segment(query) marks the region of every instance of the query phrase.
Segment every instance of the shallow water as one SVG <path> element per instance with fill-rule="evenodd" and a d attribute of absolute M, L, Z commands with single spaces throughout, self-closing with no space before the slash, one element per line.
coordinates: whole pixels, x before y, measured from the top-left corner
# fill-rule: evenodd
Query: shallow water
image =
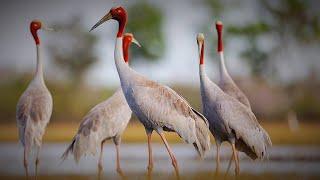
<path fill-rule="evenodd" d="M 296 146 L 275 146 L 270 150 L 269 159 L 261 162 L 248 159 L 244 154 L 239 155 L 241 160 L 240 167 L 242 173 L 255 174 L 275 173 L 286 174 L 294 174 L 303 175 L 303 174 L 320 176 L 320 147 Z M 65 175 L 69 174 L 86 175 L 91 175 L 96 173 L 97 169 L 97 161 L 98 153 L 95 157 L 90 155 L 82 158 L 77 165 L 74 161 L 72 156 L 62 163 L 60 157 L 67 146 L 65 143 L 51 143 L 49 144 L 44 144 L 40 156 L 41 160 L 40 163 L 39 174 L 46 175 Z M 200 172 L 213 172 L 215 168 L 215 147 L 213 147 L 202 162 L 191 145 L 185 144 L 175 144 L 171 146 L 177 158 L 181 174 L 195 173 Z M 0 175 L 24 175 L 23 161 L 23 146 L 17 143 L 0 143 Z M 121 147 L 121 165 L 124 172 L 129 173 L 145 173 L 147 165 L 147 148 L 146 144 L 123 144 Z M 154 164 L 154 173 L 164 173 L 173 172 L 170 159 L 165 148 L 162 144 L 153 144 Z M 106 144 L 104 150 L 104 174 L 115 174 L 115 149 L 113 144 Z M 224 171 L 228 163 L 229 156 L 231 155 L 230 147 L 226 145 L 221 148 L 221 170 Z M 30 158 L 30 174 L 33 174 L 34 160 Z"/>

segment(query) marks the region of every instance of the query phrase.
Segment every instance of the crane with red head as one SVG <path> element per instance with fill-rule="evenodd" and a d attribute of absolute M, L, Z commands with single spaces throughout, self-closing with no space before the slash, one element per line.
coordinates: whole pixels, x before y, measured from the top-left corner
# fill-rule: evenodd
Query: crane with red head
<path fill-rule="evenodd" d="M 120 165 L 120 152 L 119 152 L 122 134 L 126 128 L 131 117 L 132 112 L 128 105 L 122 91 L 119 87 L 111 97 L 95 106 L 91 109 L 83 119 L 79 127 L 77 132 L 72 141 L 63 154 L 61 159 L 65 160 L 70 153 L 73 154 L 75 162 L 79 162 L 81 156 L 89 153 L 96 152 L 97 147 L 95 146 L 100 145 L 99 159 L 98 164 L 98 176 L 100 180 L 102 174 L 103 168 L 103 152 L 104 144 L 108 139 L 112 139 L 115 145 L 116 149 L 116 169 L 120 176 L 124 177 L 124 175 Z M 124 59 L 126 63 L 129 63 L 129 48 L 132 42 L 140 47 L 140 45 L 131 33 L 125 33 L 123 39 L 123 52 L 125 59 Z"/>
<path fill-rule="evenodd" d="M 122 41 L 122 37 L 125 27 L 127 19 L 127 13 L 123 7 L 112 8 L 100 21 L 98 21 L 91 29 L 91 31 L 110 19 L 113 19 L 117 21 L 119 25 L 115 47 L 115 62 L 121 84 L 122 89 L 130 108 L 135 114 L 144 126 L 148 137 L 148 151 L 149 158 L 148 171 L 148 175 L 150 175 L 153 167 L 153 163 L 151 143 L 151 136 L 153 131 L 157 132 L 161 138 L 167 150 L 172 162 L 177 177 L 179 177 L 179 171 L 177 161 L 164 135 L 163 131 L 168 131 L 175 132 L 188 143 L 193 145 L 201 157 L 210 149 L 210 141 L 208 123 L 204 116 L 191 107 L 189 103 L 186 100 L 173 90 L 167 86 L 165 86 L 150 80 L 132 69 L 124 61 L 122 52 L 123 48 Z"/>
<path fill-rule="evenodd" d="M 40 55 L 41 51 L 40 46 L 41 46 L 40 39 L 37 33 L 41 30 L 45 30 L 52 31 L 53 29 L 46 27 L 40 20 L 35 20 L 30 23 L 30 31 L 34 39 L 36 47 L 36 61 L 37 59 L 36 67 L 36 71 L 32 81 L 30 83 L 19 99 L 17 106 L 16 116 L 19 132 L 19 138 L 21 142 L 24 147 L 24 164 L 26 176 L 28 177 L 28 161 L 31 150 L 35 145 L 37 150 L 36 154 L 35 169 L 35 175 L 37 176 L 39 160 L 39 155 L 41 147 L 42 142 L 42 138 L 45 132 L 46 127 L 50 120 L 51 115 L 52 111 L 52 97 L 44 82 L 43 74 L 42 59 Z"/>

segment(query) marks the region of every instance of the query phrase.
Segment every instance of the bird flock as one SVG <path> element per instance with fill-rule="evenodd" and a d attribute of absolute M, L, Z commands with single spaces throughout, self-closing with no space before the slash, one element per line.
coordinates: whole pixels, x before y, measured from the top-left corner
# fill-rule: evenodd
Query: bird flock
<path fill-rule="evenodd" d="M 240 174 L 239 159 L 239 152 L 243 152 L 252 159 L 258 159 L 262 160 L 268 157 L 268 149 L 272 144 L 268 134 L 259 123 L 251 109 L 250 103 L 248 99 L 231 78 L 225 65 L 222 36 L 223 26 L 221 21 L 216 22 L 218 41 L 217 51 L 220 57 L 219 64 L 220 78 L 218 83 L 211 81 L 205 71 L 205 39 L 203 34 L 199 33 L 196 38 L 198 46 L 200 88 L 203 114 L 197 111 L 181 96 L 171 88 L 151 80 L 137 72 L 129 66 L 129 48 L 132 43 L 141 46 L 131 33 L 125 33 L 126 25 L 128 19 L 126 10 L 122 7 L 114 7 L 93 26 L 91 32 L 102 24 L 112 19 L 118 22 L 118 31 L 116 37 L 114 55 L 114 61 L 120 80 L 121 85 L 111 97 L 95 106 L 89 111 L 80 124 L 77 132 L 61 157 L 64 161 L 70 153 L 78 163 L 82 155 L 93 154 L 100 148 L 98 164 L 98 177 L 100 178 L 103 171 L 103 147 L 106 140 L 112 139 L 116 149 L 116 169 L 121 177 L 125 177 L 120 165 L 120 150 L 121 137 L 127 126 L 133 112 L 145 128 L 148 147 L 148 158 L 147 175 L 151 178 L 153 167 L 153 156 L 151 142 L 151 138 L 154 131 L 160 136 L 172 161 L 176 176 L 179 180 L 179 168 L 177 160 L 166 139 L 163 131 L 176 132 L 187 144 L 192 144 L 202 159 L 211 148 L 210 133 L 214 136 L 216 144 L 216 175 L 220 170 L 220 149 L 221 143 L 226 142 L 230 143 L 233 152 L 230 158 L 228 170 L 233 160 L 235 164 L 235 175 Z M 50 120 L 53 106 L 52 96 L 46 86 L 43 76 L 40 41 L 37 31 L 42 30 L 51 30 L 38 20 L 33 20 L 30 25 L 30 30 L 36 45 L 37 61 L 36 72 L 33 79 L 18 101 L 16 116 L 19 132 L 19 138 L 24 148 L 24 161 L 25 173 L 28 178 L 28 160 L 32 149 L 36 148 L 35 173 L 37 177 L 42 138 L 46 127 Z"/>

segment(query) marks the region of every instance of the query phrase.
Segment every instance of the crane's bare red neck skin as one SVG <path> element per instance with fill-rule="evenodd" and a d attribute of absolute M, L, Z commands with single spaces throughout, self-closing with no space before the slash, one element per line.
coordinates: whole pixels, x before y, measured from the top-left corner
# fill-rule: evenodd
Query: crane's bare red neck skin
<path fill-rule="evenodd" d="M 203 65 L 204 63 L 204 41 L 201 46 L 200 55 L 200 65 Z"/>
<path fill-rule="evenodd" d="M 124 59 L 125 63 L 127 63 L 128 65 L 129 61 L 129 48 L 131 44 L 132 40 L 132 37 L 130 36 L 124 36 L 123 39 L 123 45 L 122 43 L 123 47 L 123 51 Z"/>
<path fill-rule="evenodd" d="M 127 14 L 126 10 L 123 7 L 119 6 L 121 7 L 113 8 L 111 9 L 110 12 L 112 16 L 112 19 L 117 20 L 119 24 L 119 28 L 118 30 L 117 37 L 122 37 L 123 35 L 124 30 L 126 25 L 127 19 Z"/>
<path fill-rule="evenodd" d="M 217 22 L 216 24 L 216 28 L 218 36 L 218 44 L 217 51 L 219 52 L 223 52 L 223 48 L 222 35 L 223 24 L 221 22 Z"/>
<path fill-rule="evenodd" d="M 38 30 L 41 29 L 41 22 L 39 21 L 32 21 L 30 24 L 30 30 L 33 37 L 37 46 L 38 45 L 40 44 L 40 40 L 37 33 Z"/>

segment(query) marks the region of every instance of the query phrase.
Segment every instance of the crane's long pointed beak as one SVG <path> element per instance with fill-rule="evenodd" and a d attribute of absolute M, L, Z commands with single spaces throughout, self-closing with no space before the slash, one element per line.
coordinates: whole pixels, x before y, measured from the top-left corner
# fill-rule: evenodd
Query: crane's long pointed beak
<path fill-rule="evenodd" d="M 41 29 L 45 31 L 57 31 L 55 29 L 51 28 L 48 27 L 42 24 Z"/>
<path fill-rule="evenodd" d="M 105 22 L 111 19 L 112 19 L 112 17 L 111 13 L 109 13 L 106 15 L 100 20 L 91 28 L 89 32 L 90 32 Z"/>
<path fill-rule="evenodd" d="M 140 43 L 134 38 L 132 38 L 132 42 L 138 46 L 139 47 L 141 47 Z"/>
<path fill-rule="evenodd" d="M 198 49 L 199 57 L 201 57 L 201 53 L 202 45 L 204 43 L 200 42 L 198 44 Z"/>
<path fill-rule="evenodd" d="M 57 31 L 55 29 L 47 27 L 43 28 L 42 29 L 46 31 L 52 31 L 50 32 Z"/>

